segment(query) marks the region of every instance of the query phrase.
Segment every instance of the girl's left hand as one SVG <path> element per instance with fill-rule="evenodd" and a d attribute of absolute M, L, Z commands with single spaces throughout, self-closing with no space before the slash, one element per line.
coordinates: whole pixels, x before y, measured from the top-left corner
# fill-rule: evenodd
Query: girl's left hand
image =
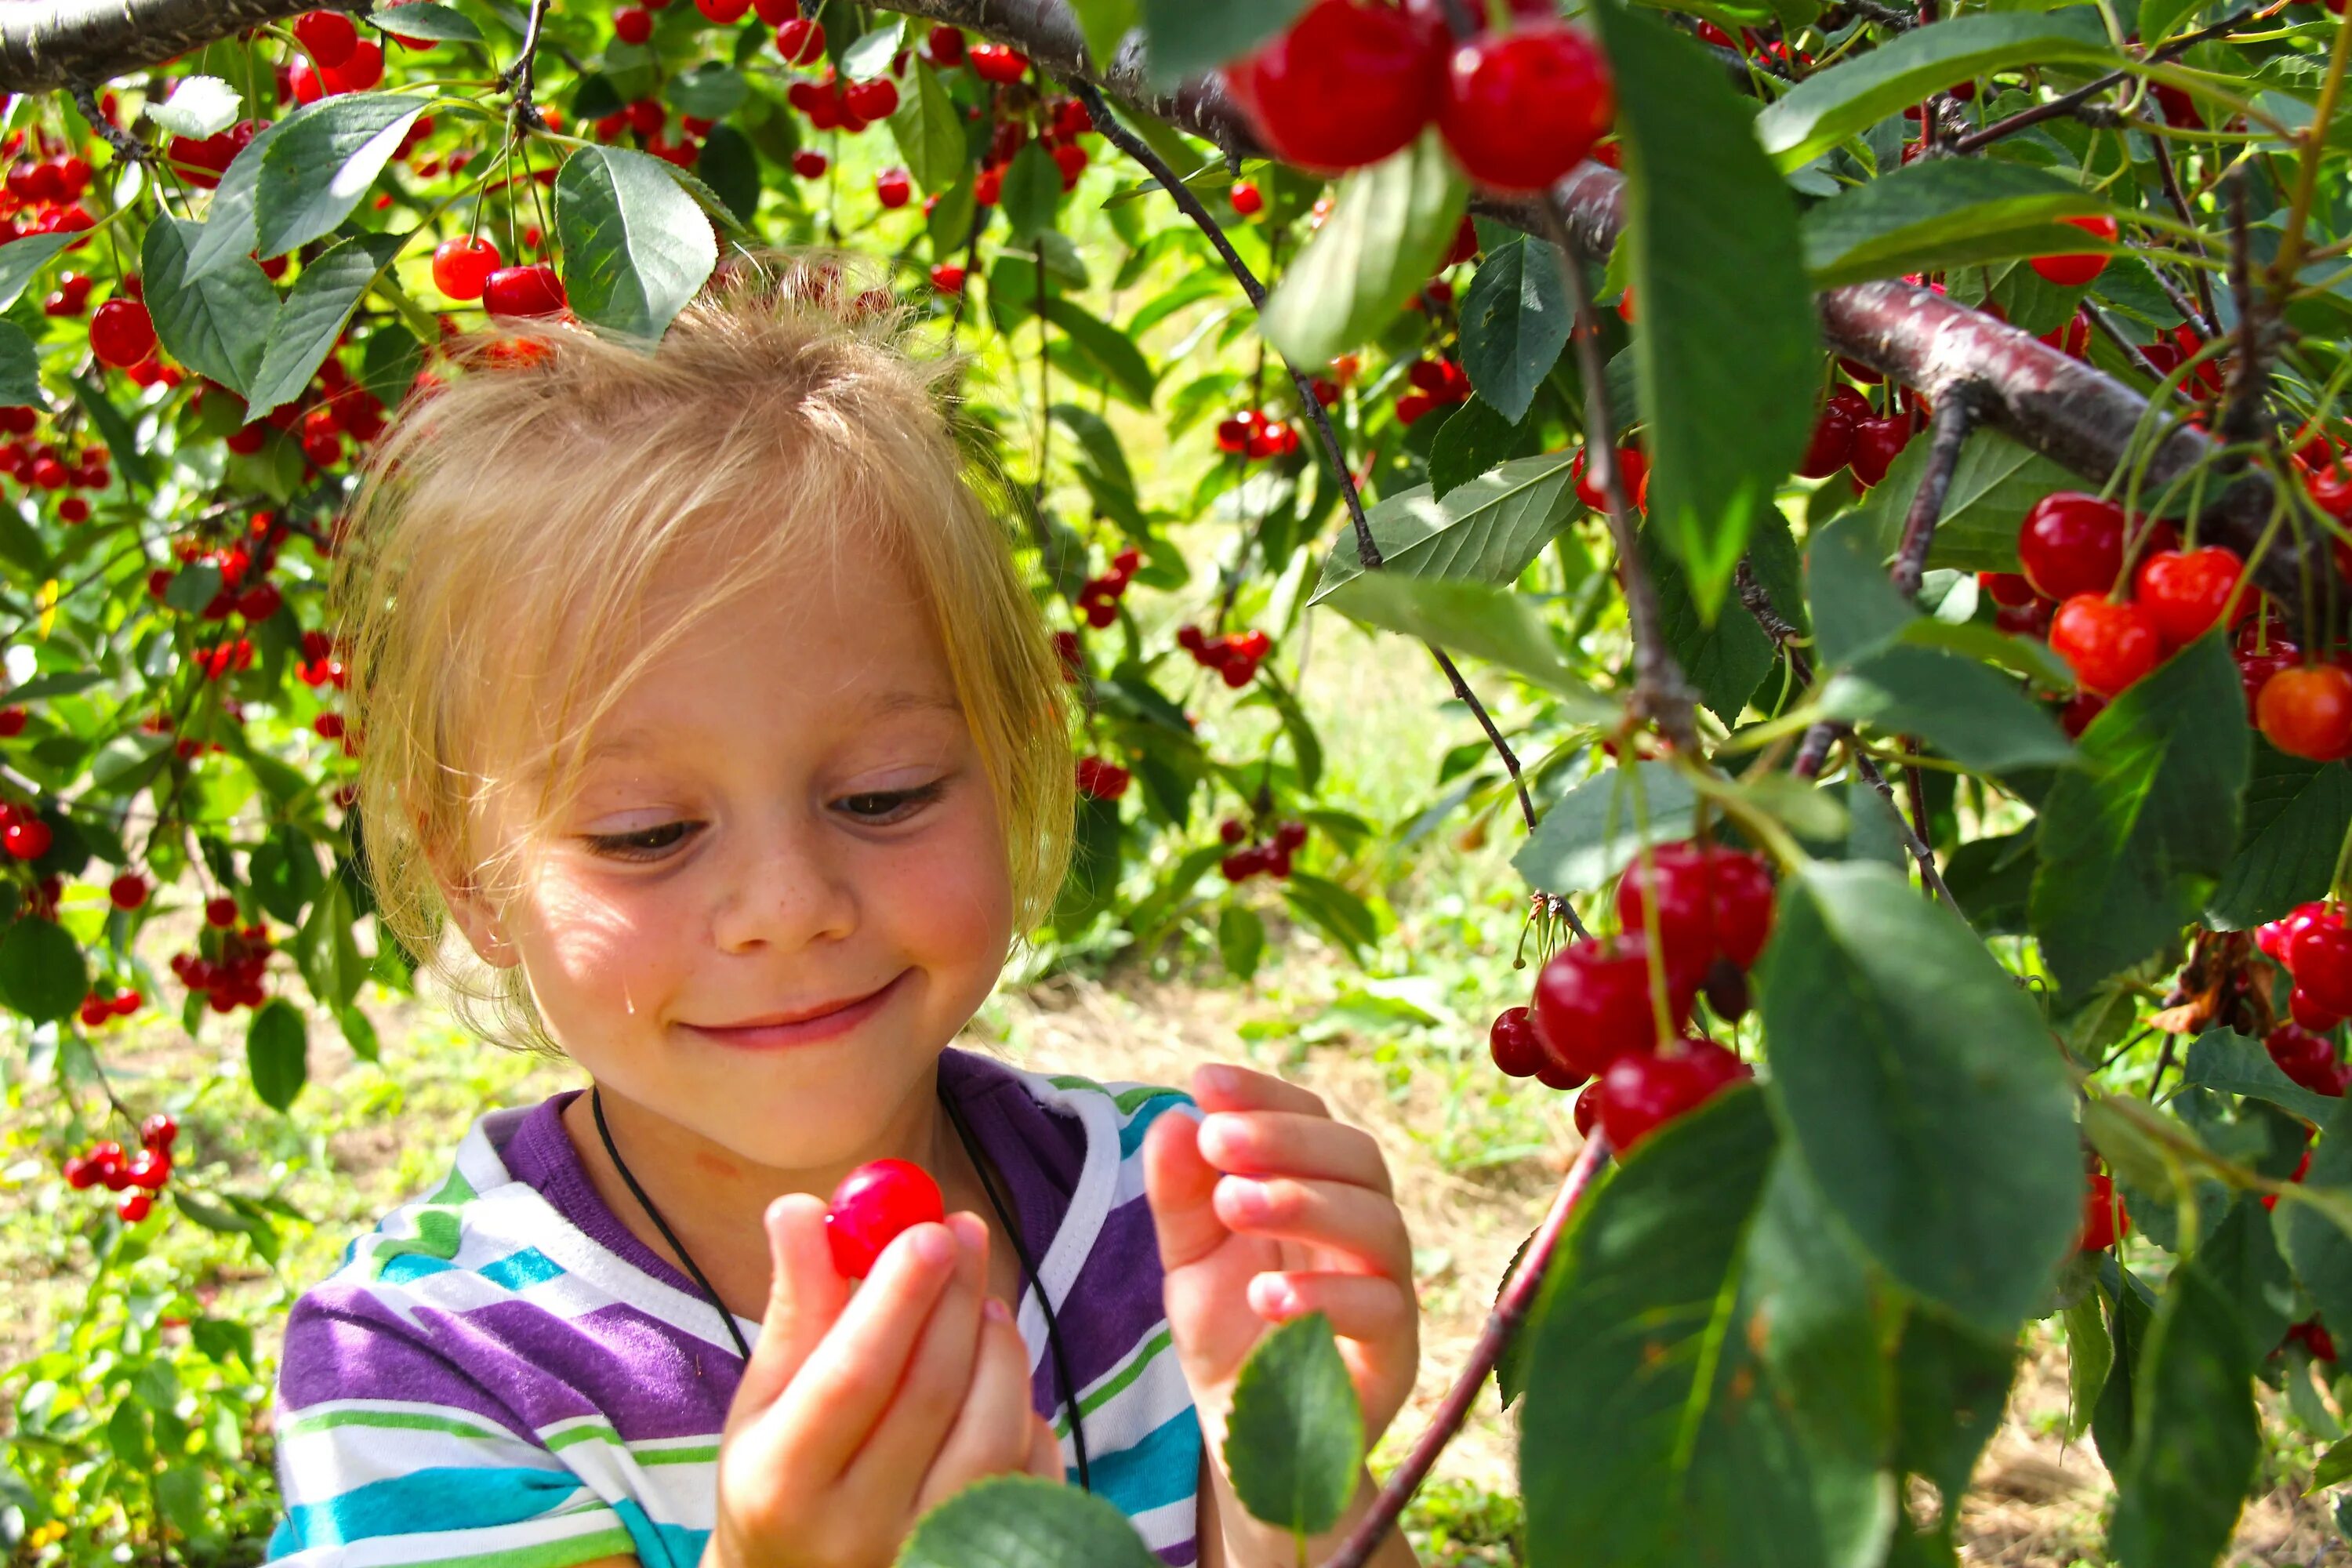
<path fill-rule="evenodd" d="M 1242 1363 L 1268 1328 L 1320 1309 L 1329 1319 L 1361 1405 L 1368 1450 L 1393 1419 L 1414 1384 L 1418 1359 L 1418 1314 L 1408 1235 L 1379 1148 L 1368 1132 L 1334 1121 L 1318 1096 L 1272 1077 L 1234 1066 L 1204 1065 L 1194 1072 L 1192 1093 L 1202 1120 L 1176 1111 L 1160 1116 L 1145 1139 L 1144 1173 L 1165 1273 L 1165 1300 L 1173 1343 L 1212 1438 L 1220 1437 Z"/>

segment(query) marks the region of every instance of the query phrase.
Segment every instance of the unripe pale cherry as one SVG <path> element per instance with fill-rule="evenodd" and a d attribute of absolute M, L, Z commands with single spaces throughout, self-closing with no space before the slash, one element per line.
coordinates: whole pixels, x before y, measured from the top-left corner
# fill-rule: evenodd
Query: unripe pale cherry
<path fill-rule="evenodd" d="M 865 1279 L 887 1244 L 904 1230 L 917 1224 L 945 1221 L 943 1196 L 934 1179 L 920 1167 L 904 1160 L 886 1159 L 861 1165 L 845 1175 L 831 1195 L 825 1220 L 826 1237 L 835 1268 L 845 1279 Z"/>

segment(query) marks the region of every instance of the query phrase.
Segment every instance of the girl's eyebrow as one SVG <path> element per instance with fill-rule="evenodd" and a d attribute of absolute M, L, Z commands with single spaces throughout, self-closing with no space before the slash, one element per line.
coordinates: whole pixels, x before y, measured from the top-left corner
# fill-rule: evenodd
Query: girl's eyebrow
<path fill-rule="evenodd" d="M 876 701 L 871 710 L 875 717 L 887 717 L 904 712 L 938 712 L 962 715 L 961 703 L 954 697 L 933 690 L 900 689 L 887 692 Z M 665 732 L 647 726 L 634 726 L 601 739 L 587 748 L 583 761 L 592 762 L 656 751 Z"/>

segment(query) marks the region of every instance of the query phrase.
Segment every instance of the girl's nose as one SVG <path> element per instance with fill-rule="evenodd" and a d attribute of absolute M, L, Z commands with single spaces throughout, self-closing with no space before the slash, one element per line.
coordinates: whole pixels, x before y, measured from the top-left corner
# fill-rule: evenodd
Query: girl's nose
<path fill-rule="evenodd" d="M 856 927 L 858 904 L 845 854 L 827 837 L 823 823 L 795 817 L 772 819 L 753 827 L 733 853 L 719 858 L 722 878 L 712 916 L 713 940 L 723 952 L 741 952 L 763 945 L 788 951 L 849 935 Z"/>

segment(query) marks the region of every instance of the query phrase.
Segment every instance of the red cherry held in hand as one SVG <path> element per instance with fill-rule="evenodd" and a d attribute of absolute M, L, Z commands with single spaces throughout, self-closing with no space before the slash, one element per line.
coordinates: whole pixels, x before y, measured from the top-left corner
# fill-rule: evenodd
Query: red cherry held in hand
<path fill-rule="evenodd" d="M 1490 1052 L 1496 1068 L 1511 1078 L 1534 1077 L 1546 1064 L 1542 1045 L 1536 1034 L 1528 1008 L 1516 1005 L 1499 1014 L 1490 1026 Z"/>
<path fill-rule="evenodd" d="M 2214 545 L 2189 551 L 2159 551 L 2143 560 L 2135 577 L 2136 601 L 2154 623 L 2168 649 L 2182 647 L 2219 624 L 2242 575 L 2244 564 L 2233 552 Z M 2250 595 L 2240 599 L 2241 614 L 2253 607 Z"/>
<path fill-rule="evenodd" d="M 1622 1152 L 1632 1149 L 1659 1126 L 1682 1116 L 1734 1082 L 1752 1076 L 1752 1070 L 1724 1047 L 1705 1039 L 1685 1039 L 1675 1055 L 1625 1055 L 1611 1064 L 1600 1079 L 1597 1119 L 1612 1147 Z"/>
<path fill-rule="evenodd" d="M 833 1192 L 825 1219 L 826 1236 L 835 1268 L 845 1279 L 865 1279 L 887 1244 L 904 1230 L 918 1224 L 944 1222 L 943 1196 L 934 1179 L 919 1166 L 903 1160 L 887 1159 L 866 1163 L 848 1173 Z"/>
<path fill-rule="evenodd" d="M 2149 673 L 2163 658 L 2162 641 L 2152 620 L 2137 605 L 2114 603 L 2096 593 L 2080 593 L 2063 602 L 2053 617 L 2049 637 L 2051 648 L 2066 661 L 2084 688 L 2110 699 Z"/>
<path fill-rule="evenodd" d="M 2321 763 L 2352 756 L 2352 675 L 2335 664 L 2290 667 L 2277 671 L 2261 687 L 2255 706 L 2255 720 L 2263 735 L 2279 751 Z"/>
<path fill-rule="evenodd" d="M 1338 172 L 1380 161 L 1409 144 L 1435 114 L 1445 80 L 1445 37 L 1442 24 L 1395 7 L 1352 4 L 1349 0 L 1315 0 L 1286 33 L 1223 70 L 1230 92 L 1270 149 L 1286 161 L 1317 171 Z"/>
<path fill-rule="evenodd" d="M 2088 284 L 2105 269 L 2111 258 L 2105 253 L 2071 253 L 2032 258 L 2028 263 L 2035 273 L 2045 280 L 2062 287 L 2074 287 Z M 2103 216 L 2067 218 L 2063 221 L 2103 241 L 2113 243 L 2119 234 L 2116 219 Z"/>
<path fill-rule="evenodd" d="M 1613 84 L 1608 62 L 1583 30 L 1558 20 L 1538 20 L 1474 38 L 1452 52 L 1438 110 L 1439 130 L 1470 180 L 1493 190 L 1521 193 L 1546 190 L 1581 161 L 1614 121 Z"/>
<path fill-rule="evenodd" d="M 447 297 L 455 300 L 468 301 L 482 298 L 488 279 L 501 267 L 502 258 L 497 246 L 488 238 L 458 237 L 442 242 L 434 251 L 431 267 L 435 285 Z"/>
<path fill-rule="evenodd" d="M 2120 506 L 2080 492 L 2056 492 L 2037 501 L 2021 523 L 2018 546 L 2022 574 L 2039 595 L 2058 601 L 2086 593 L 2105 594 L 2114 586 L 2122 569 L 2126 520 Z"/>
<path fill-rule="evenodd" d="M 481 297 L 488 312 L 494 317 L 530 318 L 555 316 L 569 306 L 566 292 L 553 268 L 544 262 L 498 268 L 485 278 Z"/>
<path fill-rule="evenodd" d="M 2077 1241 L 2080 1252 L 2100 1252 L 2112 1247 L 2119 1237 L 2128 1235 L 2132 1226 L 2121 1197 L 2114 1193 L 2112 1178 L 2105 1173 L 2091 1174 L 2084 1205 L 2083 1227 Z"/>

